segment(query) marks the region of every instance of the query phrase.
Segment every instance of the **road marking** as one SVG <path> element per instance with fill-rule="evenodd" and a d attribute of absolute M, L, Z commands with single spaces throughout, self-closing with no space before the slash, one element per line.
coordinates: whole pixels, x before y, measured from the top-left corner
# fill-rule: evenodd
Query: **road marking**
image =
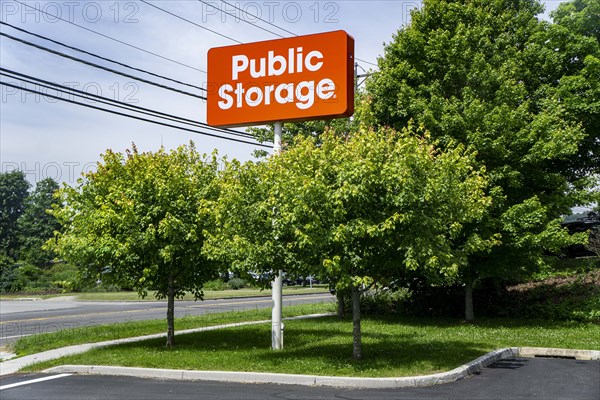
<path fill-rule="evenodd" d="M 72 374 L 64 373 L 66 374 L 62 374 L 45 377 L 26 381 L 19 382 L 7 385 L 1 386 L 0 387 L 0 391 L 17 387 L 26 385 L 33 384 L 45 381 L 57 379 L 69 376 L 73 375 Z"/>
<path fill-rule="evenodd" d="M 0 340 L 13 338 L 29 336 L 36 335 L 32 333 L 33 334 L 26 334 L 10 336 L 0 336 Z"/>
<path fill-rule="evenodd" d="M 4 321 L 0 322 L 0 325 L 11 323 L 18 323 L 36 321 L 41 321 L 59 319 L 79 318 L 81 317 L 98 316 L 116 314 L 133 313 L 152 312 L 158 309 L 141 309 L 139 310 L 125 310 L 117 311 L 103 312 L 83 314 L 61 315 L 49 317 L 41 317 L 35 318 L 14 320 Z"/>

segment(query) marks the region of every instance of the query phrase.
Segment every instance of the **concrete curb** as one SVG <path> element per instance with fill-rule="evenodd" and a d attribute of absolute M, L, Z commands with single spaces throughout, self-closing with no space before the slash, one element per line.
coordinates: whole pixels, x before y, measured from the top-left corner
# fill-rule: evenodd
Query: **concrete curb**
<path fill-rule="evenodd" d="M 83 353 L 96 348 L 100 348 L 109 346 L 146 340 L 166 337 L 166 333 L 161 333 L 136 337 L 70 346 L 51 350 L 31 355 L 5 361 L 0 363 L 0 376 L 8 375 L 14 373 L 27 366 L 35 363 L 53 360 L 61 357 Z M 271 323 L 271 320 L 260 320 L 220 325 L 176 331 L 176 335 L 182 335 L 192 333 L 242 326 Z M 318 318 L 334 314 L 312 314 L 295 317 L 284 318 L 284 320 L 292 320 L 312 318 Z"/>
<path fill-rule="evenodd" d="M 50 373 L 73 373 L 126 376 L 162 379 L 215 381 L 245 383 L 265 383 L 358 388 L 392 388 L 429 386 L 459 380 L 482 370 L 494 362 L 513 357 L 566 357 L 581 360 L 600 360 L 600 351 L 590 350 L 520 347 L 512 347 L 493 351 L 450 371 L 422 376 L 390 378 L 362 378 L 266 373 L 219 371 L 199 371 L 100 366 L 63 365 L 44 371 Z M 93 349 L 115 345 L 165 337 L 166 333 L 70 346 L 2 362 L 0 362 L 0 376 L 12 374 L 31 364 L 51 360 L 70 355 L 79 354 Z M 178 335 L 242 326 L 271 323 L 270 319 L 220 325 L 177 331 Z M 283 320 L 297 320 L 330 316 L 335 314 L 313 314 L 295 317 L 285 318 Z"/>
<path fill-rule="evenodd" d="M 600 351 L 588 350 L 567 349 L 551 348 L 523 347 L 519 348 L 519 356 L 524 357 L 548 357 L 571 358 L 579 360 L 600 360 Z"/>
<path fill-rule="evenodd" d="M 600 351 L 538 348 L 523 348 L 513 347 L 493 351 L 473 361 L 446 372 L 422 376 L 391 378 L 365 378 L 301 375 L 266 373 L 219 371 L 198 371 L 102 366 L 70 365 L 56 367 L 46 370 L 47 373 L 70 373 L 94 375 L 108 375 L 171 380 L 200 381 L 214 381 L 236 383 L 273 384 L 357 388 L 371 388 L 376 389 L 391 388 L 422 387 L 457 381 L 482 370 L 495 362 L 505 359 L 518 356 L 525 357 L 542 356 L 557 357 L 572 357 L 577 359 L 594 360 L 600 360 Z"/>

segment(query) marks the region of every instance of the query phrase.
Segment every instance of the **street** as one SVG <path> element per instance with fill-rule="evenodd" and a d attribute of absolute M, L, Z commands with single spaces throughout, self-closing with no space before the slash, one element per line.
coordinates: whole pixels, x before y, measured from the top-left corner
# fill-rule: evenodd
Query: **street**
<path fill-rule="evenodd" d="M 77 301 L 71 298 L 54 299 L 34 301 L 0 301 L 0 346 L 12 343 L 21 337 L 34 334 L 51 332 L 79 327 L 139 320 L 166 319 L 166 301 L 154 302 L 99 302 Z M 271 297 L 263 297 L 197 301 L 176 301 L 175 312 L 176 318 L 199 315 L 210 313 L 245 310 L 249 309 L 270 308 L 272 304 Z M 292 295 L 283 297 L 283 306 L 331 301 L 335 298 L 327 293 L 310 295 Z"/>

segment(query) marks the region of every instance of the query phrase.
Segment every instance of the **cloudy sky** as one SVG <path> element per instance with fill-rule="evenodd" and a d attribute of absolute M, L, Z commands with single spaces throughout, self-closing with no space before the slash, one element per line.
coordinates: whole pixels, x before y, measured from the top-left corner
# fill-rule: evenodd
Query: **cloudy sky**
<path fill-rule="evenodd" d="M 147 1 L 43 1 L 1 0 L 1 20 L 5 23 L 126 64 L 196 86 L 205 87 L 208 48 L 291 36 L 343 29 L 356 39 L 355 54 L 362 69 L 369 71 L 383 51 L 383 45 L 401 25 L 409 22 L 410 10 L 420 6 L 420 1 L 238 1 L 195 0 Z M 24 170 L 32 183 L 48 177 L 73 185 L 82 171 L 92 168 L 107 148 L 122 152 L 134 142 L 140 150 L 155 151 L 162 145 L 172 148 L 193 140 L 200 151 L 209 153 L 218 148 L 219 154 L 244 160 L 250 159 L 254 146 L 153 125 L 2 86 L 0 104 L 0 164 L 2 172 L 17 169 Z M 70 60 L 1 36 L 0 41 L 0 63 L 2 68 L 117 100 L 206 123 L 205 104 L 201 99 L 163 89 Z M 17 30 L 7 25 L 0 25 L 2 33 L 58 51 L 186 91 L 202 95 L 202 91 L 113 65 Z M 545 1 L 547 11 L 554 9 L 561 1 Z M 4 76 L 1 81 L 22 86 L 21 81 Z M 26 88 L 40 90 L 39 86 L 26 84 Z M 90 105 L 103 106 L 89 101 L 83 101 Z"/>

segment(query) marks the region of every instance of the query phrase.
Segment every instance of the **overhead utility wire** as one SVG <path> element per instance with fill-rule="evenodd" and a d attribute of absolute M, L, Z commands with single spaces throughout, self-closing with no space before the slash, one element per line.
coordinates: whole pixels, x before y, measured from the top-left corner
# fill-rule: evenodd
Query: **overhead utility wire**
<path fill-rule="evenodd" d="M 252 138 L 251 134 L 229 129 L 213 127 L 207 124 L 174 115 L 143 107 L 130 104 L 98 95 L 90 93 L 53 82 L 45 80 L 0 67 L 0 74 L 9 77 L 50 89 L 73 95 L 95 101 L 112 106 L 148 115 L 157 117 L 192 126 L 200 127 L 222 133 L 248 138 Z"/>
<path fill-rule="evenodd" d="M 204 29 L 220 36 L 236 42 L 241 44 L 242 42 L 237 41 L 237 40 L 225 35 L 213 30 L 180 16 L 173 13 L 169 11 L 143 0 L 141 0 L 141 2 L 150 6 L 166 13 L 186 22 L 190 23 L 202 29 Z"/>
<path fill-rule="evenodd" d="M 294 36 L 298 36 L 297 34 L 268 21 L 256 15 L 252 14 L 245 10 L 244 10 L 237 6 L 233 4 L 226 2 L 228 1 L 221 0 L 223 4 L 224 3 L 240 11 L 244 12 L 244 13 L 253 17 L 270 25 L 281 30 Z M 279 36 L 282 37 L 284 36 Z"/>
<path fill-rule="evenodd" d="M 262 30 L 270 33 L 283 38 L 284 37 L 277 33 L 248 21 L 247 21 L 242 18 L 241 20 L 246 23 L 251 25 Z M 212 7 L 216 9 L 222 13 L 232 16 L 237 19 L 237 16 L 221 9 L 212 4 L 208 3 L 207 2 L 202 0 L 198 0 L 199 2 Z"/>
<path fill-rule="evenodd" d="M 70 24 L 103 37 L 127 46 L 143 52 L 188 68 L 201 72 L 206 73 L 206 71 L 200 69 L 195 67 L 172 59 L 142 48 L 123 41 L 83 26 L 62 18 L 56 15 L 49 13 L 38 8 L 27 4 L 17 0 L 12 0 L 15 2 L 24 6 L 38 11 L 53 18 Z"/>
<path fill-rule="evenodd" d="M 174 13 L 168 11 L 149 3 L 145 0 L 141 0 L 142 2 L 162 11 L 168 14 L 193 25 L 199 27 L 203 29 L 208 29 L 194 22 L 184 18 Z M 266 21 L 259 17 L 253 14 L 238 7 L 232 6 L 248 15 L 258 19 L 266 22 L 274 26 L 295 36 L 299 36 L 299 35 Z M 285 38 L 285 36 L 272 31 L 246 20 L 242 18 L 242 21 L 255 27 L 270 33 L 281 38 Z M 216 9 L 220 12 L 234 17 L 235 18 L 239 18 L 235 15 L 221 9 L 213 5 L 202 0 L 196 0 L 200 2 Z M 243 44 L 245 43 L 235 39 L 221 34 L 217 32 L 214 32 L 219 35 L 226 38 L 239 44 Z M 378 65 L 374 63 L 364 60 L 357 58 L 354 59 L 377 67 Z M 222 0 L 224 3 L 228 4 L 230 3 L 225 2 Z"/>
<path fill-rule="evenodd" d="M 132 115 L 113 110 L 111 110 L 72 100 L 66 99 L 59 96 L 50 95 L 50 94 L 26 88 L 0 81 L 0 85 L 9 87 L 21 90 L 51 98 L 69 103 L 74 104 L 93 109 L 110 113 L 115 115 L 119 115 L 125 117 L 158 125 L 198 134 L 236 142 L 261 147 L 271 148 L 271 146 L 259 143 L 255 143 L 244 140 L 228 137 L 226 137 L 210 133 L 169 124 L 158 121 Z"/>
<path fill-rule="evenodd" d="M 235 5 L 231 4 L 224 0 L 220 1 L 246 14 L 247 15 L 257 19 L 288 33 L 294 36 L 299 36 L 299 35 L 284 28 L 268 21 Z M 264 30 L 282 38 L 284 38 L 284 36 L 265 29 L 249 21 L 242 19 L 243 21 L 263 30 Z M 355 58 L 355 60 L 378 67 L 378 65 L 372 62 L 367 61 L 359 58 Z M 219 10 L 219 11 L 228 15 L 233 15 L 231 14 L 219 9 L 213 5 L 211 5 L 215 8 Z M 205 4 L 207 4 L 205 1 L 197 0 Z M 237 18 L 234 14 L 233 16 Z"/>
<path fill-rule="evenodd" d="M 97 68 L 119 75 L 126 77 L 158 87 L 175 92 L 197 98 L 206 100 L 206 97 L 181 90 L 152 81 L 122 72 L 94 63 L 54 50 L 48 48 L 4 33 L 0 32 L 0 36 L 3 36 L 15 41 L 28 45 L 65 58 L 90 66 Z"/>
<path fill-rule="evenodd" d="M 37 78 L 31 77 L 31 80 L 20 76 L 28 76 L 17 73 L 11 73 L 12 71 L 1 68 L 0 71 L 0 76 L 4 76 L 41 87 L 48 89 L 54 90 L 58 93 L 62 93 L 93 101 L 123 109 L 138 112 L 146 115 L 158 117 L 159 112 L 156 113 L 135 110 L 135 106 L 129 105 L 122 105 L 116 104 L 104 97 L 92 94 L 65 86 L 51 83 Z M 175 122 L 181 122 L 174 118 L 160 117 Z"/>
<path fill-rule="evenodd" d="M 16 30 L 42 39 L 75 51 L 106 61 L 134 70 L 141 72 L 166 80 L 183 85 L 194 88 L 199 90 L 206 91 L 206 89 L 199 86 L 194 85 L 187 83 L 139 68 L 131 66 L 109 58 L 104 57 L 94 53 L 86 51 L 70 45 L 55 40 L 45 36 L 34 33 L 18 27 L 12 25 L 3 21 L 0 21 L 0 24 L 8 26 Z"/>

